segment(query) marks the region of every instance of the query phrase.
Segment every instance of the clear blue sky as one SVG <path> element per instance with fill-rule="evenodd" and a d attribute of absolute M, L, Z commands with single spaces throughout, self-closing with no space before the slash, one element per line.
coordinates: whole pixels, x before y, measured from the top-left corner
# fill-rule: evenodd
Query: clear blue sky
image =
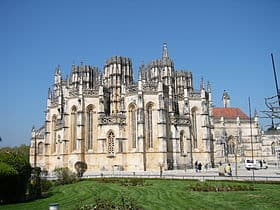
<path fill-rule="evenodd" d="M 33 124 L 38 129 L 44 122 L 44 113 L 46 106 L 47 89 L 53 84 L 53 76 L 55 67 L 60 64 L 64 76 L 70 73 L 70 67 L 74 61 L 77 65 L 82 61 L 87 64 L 95 65 L 102 69 L 106 59 L 114 55 L 124 55 L 132 58 L 135 76 L 142 61 L 147 62 L 161 56 L 162 42 L 168 42 L 169 56 L 174 59 L 176 69 L 187 69 L 193 72 L 196 88 L 198 88 L 201 76 L 212 84 L 214 106 L 221 106 L 221 97 L 224 89 L 228 91 L 231 97 L 231 106 L 239 107 L 248 114 L 248 97 L 251 96 L 252 110 L 265 110 L 264 97 L 273 96 L 275 92 L 270 53 L 274 53 L 277 71 L 279 75 L 280 63 L 280 0 L 216 0 L 170 1 L 134 0 L 102 1 L 36 0 L 32 1 L 12 0 L 0 0 L 0 24 L 1 28 L 0 39 L 0 135 L 2 139 L 0 146 L 12 146 L 30 143 L 30 131 Z"/>

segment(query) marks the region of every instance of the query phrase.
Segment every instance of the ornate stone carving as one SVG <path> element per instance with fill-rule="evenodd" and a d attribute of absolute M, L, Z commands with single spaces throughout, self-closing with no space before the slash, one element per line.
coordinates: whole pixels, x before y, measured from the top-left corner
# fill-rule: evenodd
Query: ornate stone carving
<path fill-rule="evenodd" d="M 101 125 L 111 125 L 118 124 L 122 125 L 126 124 L 126 116 L 121 114 L 117 114 L 119 115 L 114 115 L 110 116 L 102 115 L 98 118 L 98 124 Z"/>
<path fill-rule="evenodd" d="M 170 119 L 172 125 L 182 125 L 191 126 L 191 122 L 190 118 L 183 116 L 178 116 L 174 117 L 176 116 L 171 116 Z"/>

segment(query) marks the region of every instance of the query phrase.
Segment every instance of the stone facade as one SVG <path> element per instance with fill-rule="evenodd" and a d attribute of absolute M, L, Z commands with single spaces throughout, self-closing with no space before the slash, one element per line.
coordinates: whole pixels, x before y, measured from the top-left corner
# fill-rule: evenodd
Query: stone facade
<path fill-rule="evenodd" d="M 274 165 L 280 167 L 280 130 L 273 127 L 262 133 L 261 137 L 262 139 L 262 155 L 263 159 L 267 161 L 269 165 Z"/>
<path fill-rule="evenodd" d="M 86 65 L 72 65 L 70 76 L 63 79 L 60 68 L 55 69 L 54 84 L 48 92 L 46 113 L 44 125 L 38 129 L 32 128 L 32 134 L 30 152 L 30 163 L 50 172 L 59 167 L 67 167 L 74 171 L 75 162 L 82 161 L 86 163 L 89 171 L 115 170 L 136 171 L 157 171 L 162 167 L 166 170 L 189 168 L 197 161 L 212 167 L 221 162 L 242 162 L 246 159 L 251 159 L 253 150 L 253 157 L 275 163 L 279 154 L 275 149 L 280 148 L 279 133 L 261 132 L 257 112 L 251 119 L 238 108 L 230 108 L 230 95 L 225 91 L 222 98 L 223 107 L 213 107 L 211 88 L 209 82 L 206 88 L 202 80 L 198 91 L 194 89 L 192 72 L 183 70 L 175 70 L 173 61 L 169 58 L 166 44 L 164 44 L 161 58 L 140 66 L 138 73 L 138 82 L 133 81 L 133 74 L 131 58 L 115 56 L 107 59 L 102 72 L 97 67 Z"/>
<path fill-rule="evenodd" d="M 214 166 L 214 154 L 213 123 L 211 116 L 212 105 L 210 84 L 206 89 L 202 84 L 199 90 L 195 90 L 193 84 L 193 77 L 191 72 L 182 70 L 175 70 L 173 61 L 169 58 L 166 44 L 164 44 L 161 58 L 140 67 L 138 81 L 134 83 L 133 78 L 132 62 L 129 58 L 116 56 L 107 60 L 102 72 L 96 67 L 86 65 L 72 66 L 70 77 L 63 80 L 59 66 L 55 72 L 55 79 L 53 88 L 49 89 L 44 127 L 37 130 L 33 129 L 32 134 L 30 154 L 30 161 L 32 165 L 38 166 L 50 172 L 58 167 L 67 167 L 73 170 L 76 162 L 81 161 L 86 162 L 89 171 L 111 170 L 142 171 L 158 170 L 162 166 L 166 169 L 177 169 L 185 167 L 192 167 L 195 160 Z"/>
<path fill-rule="evenodd" d="M 253 158 L 262 158 L 262 145 L 261 130 L 259 126 L 259 121 L 257 113 L 255 111 L 254 117 L 250 118 L 243 112 L 238 108 L 230 107 L 230 98 L 228 93 L 224 91 L 223 97 L 222 98 L 224 107 L 213 107 L 214 130 L 215 148 L 215 161 L 220 162 L 244 162 L 245 159 L 252 159 L 252 151 L 253 153 Z"/>

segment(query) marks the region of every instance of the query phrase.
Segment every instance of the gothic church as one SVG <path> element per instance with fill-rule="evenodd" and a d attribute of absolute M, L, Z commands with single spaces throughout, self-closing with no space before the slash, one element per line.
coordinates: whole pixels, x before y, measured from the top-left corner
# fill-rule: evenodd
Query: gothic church
<path fill-rule="evenodd" d="M 69 78 L 62 78 L 60 67 L 56 68 L 53 88 L 49 89 L 47 103 L 45 121 L 44 125 L 38 129 L 33 128 L 30 153 L 30 161 L 33 166 L 37 166 L 50 172 L 58 167 L 67 167 L 74 171 L 74 166 L 77 161 L 82 161 L 86 163 L 89 171 L 112 170 L 116 169 L 128 171 L 147 171 L 158 170 L 160 165 L 166 169 L 179 169 L 185 167 L 192 167 L 195 159 L 204 163 L 214 164 L 214 151 L 211 89 L 209 83 L 206 88 L 202 82 L 199 90 L 194 89 L 192 72 L 183 70 L 175 70 L 174 64 L 168 53 L 166 44 L 164 44 L 161 58 L 152 61 L 145 65 L 141 65 L 138 72 L 138 81 L 133 81 L 133 72 L 131 58 L 115 56 L 108 59 L 104 66 L 104 71 L 99 71 L 98 67 L 82 64 L 78 66 L 73 64 Z"/>

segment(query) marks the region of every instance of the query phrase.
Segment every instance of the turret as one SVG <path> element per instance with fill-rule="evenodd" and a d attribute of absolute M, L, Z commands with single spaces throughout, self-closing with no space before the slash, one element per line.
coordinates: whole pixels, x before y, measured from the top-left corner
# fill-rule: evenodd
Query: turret
<path fill-rule="evenodd" d="M 107 60 L 106 63 L 104 70 L 104 86 L 109 89 L 110 95 L 110 113 L 112 114 L 116 114 L 120 112 L 121 108 L 121 102 L 122 90 L 121 85 L 128 85 L 132 84 L 133 81 L 132 66 L 131 60 L 129 58 L 125 57 L 114 56 Z"/>
<path fill-rule="evenodd" d="M 259 118 L 257 110 L 255 108 L 254 117 L 254 121 L 257 126 L 259 122 Z"/>
<path fill-rule="evenodd" d="M 230 106 L 230 97 L 228 93 L 224 90 L 222 98 L 223 103 L 224 107 L 225 108 L 231 107 Z"/>
<path fill-rule="evenodd" d="M 163 45 L 162 57 L 163 59 L 168 58 L 168 52 L 167 45 L 165 42 Z"/>
<path fill-rule="evenodd" d="M 62 79 L 61 76 L 60 66 L 58 65 L 55 71 L 55 84 L 60 84 Z"/>

